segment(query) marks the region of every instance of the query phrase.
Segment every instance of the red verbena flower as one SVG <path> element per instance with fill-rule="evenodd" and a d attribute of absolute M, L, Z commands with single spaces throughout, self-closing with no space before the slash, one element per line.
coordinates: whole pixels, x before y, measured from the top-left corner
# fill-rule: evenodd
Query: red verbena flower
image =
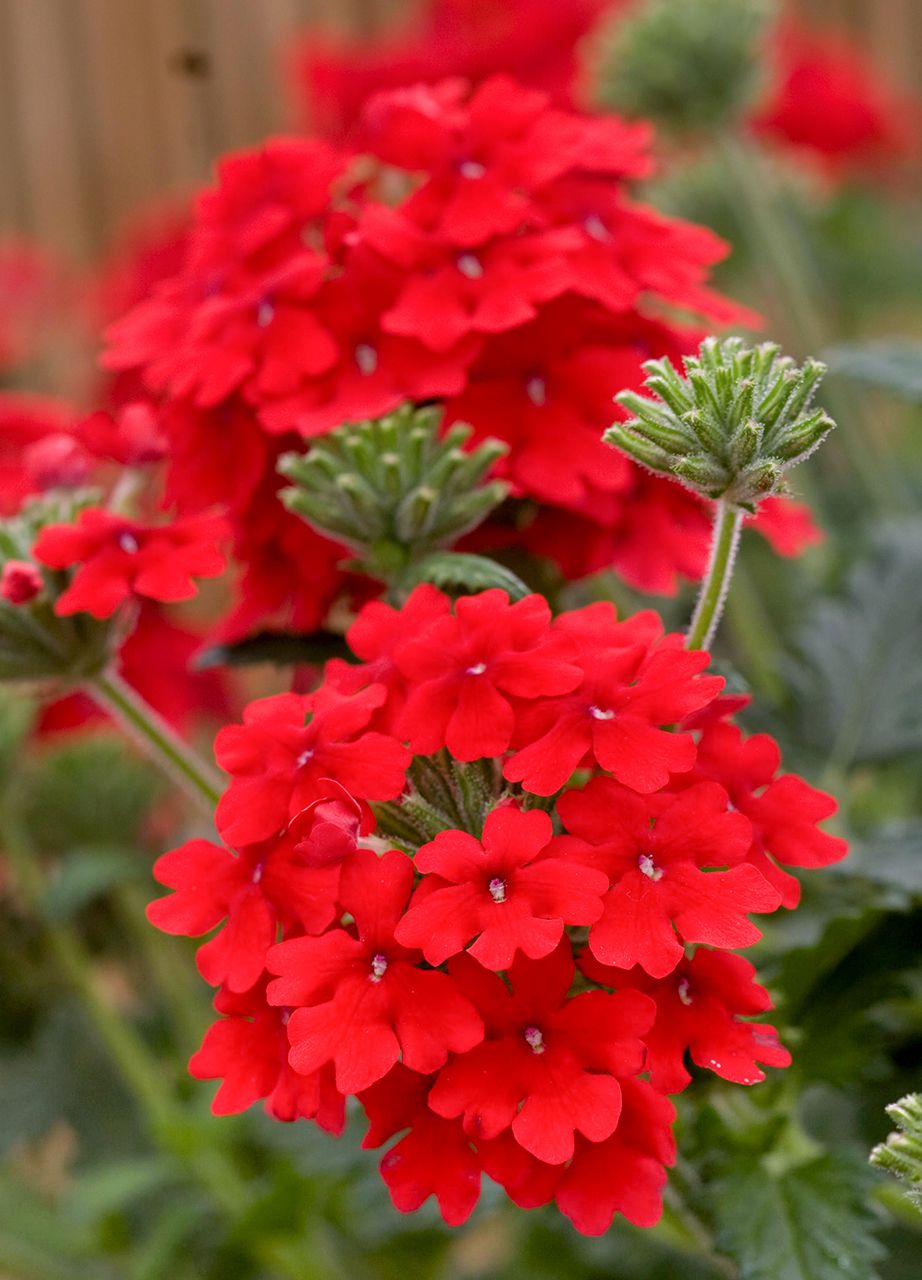
<path fill-rule="evenodd" d="M 670 732 L 663 728 L 709 703 L 724 683 L 719 677 L 699 675 L 709 662 L 707 653 L 681 649 L 670 638 L 657 642 L 622 642 L 617 627 L 592 633 L 575 631 L 571 618 L 554 628 L 557 655 L 582 670 L 582 680 L 572 692 L 537 699 L 519 710 L 513 746 L 519 748 L 504 768 L 505 777 L 540 795 L 550 795 L 564 785 L 576 769 L 585 763 L 595 763 L 638 792 L 653 792 L 667 783 L 671 774 L 686 772 L 695 762 L 695 744 L 690 735 Z"/>
<path fill-rule="evenodd" d="M 847 841 L 819 829 L 818 824 L 836 813 L 838 806 L 834 797 L 809 785 L 806 781 L 794 774 L 778 774 L 781 758 L 777 743 L 766 733 L 745 737 L 738 726 L 719 720 L 705 727 L 699 742 L 696 766 L 689 779 L 713 778 L 725 788 L 734 807 L 749 819 L 754 834 L 747 858 L 779 892 L 782 906 L 794 908 L 800 899 L 800 882 L 779 864 L 795 867 L 821 867 L 842 860 L 847 854 Z"/>
<path fill-rule="evenodd" d="M 394 935 L 403 945 L 420 947 L 427 962 L 435 966 L 464 949 L 473 937 L 467 952 L 487 968 L 497 971 L 509 968 L 519 950 L 530 959 L 540 959 L 558 947 L 565 925 L 590 925 L 602 914 L 601 896 L 608 887 L 607 877 L 566 856 L 566 842 L 554 838 L 550 816 L 539 810 L 524 812 L 508 804 L 492 811 L 487 817 L 481 841 L 460 830 L 444 831 L 417 851 L 415 862 L 419 871 L 426 873 Z"/>
<path fill-rule="evenodd" d="M 680 1093 L 692 1079 L 685 1065 L 686 1051 L 697 1067 L 710 1069 L 722 1078 L 746 1085 L 759 1082 L 766 1078 L 758 1063 L 782 1068 L 790 1064 L 791 1054 L 780 1044 L 775 1027 L 759 1022 L 743 1021 L 772 1008 L 768 992 L 755 981 L 755 969 L 744 957 L 698 947 L 693 956 L 682 959 L 666 980 L 652 979 L 638 968 L 628 972 L 603 965 L 587 952 L 580 960 L 580 967 L 587 977 L 603 985 L 641 990 L 656 1002 L 657 1014 L 653 1026 L 644 1036 L 647 1052 L 645 1067 L 655 1088 L 665 1093 Z"/>
<path fill-rule="evenodd" d="M 41 530 L 33 550 L 37 559 L 54 570 L 79 566 L 70 585 L 56 601 L 55 612 L 63 616 L 85 611 L 100 619 L 110 617 L 121 604 L 136 596 L 164 602 L 184 601 L 196 595 L 195 577 L 214 577 L 224 571 L 225 559 L 218 546 L 228 532 L 224 518 L 215 516 L 184 517 L 164 526 L 144 525 L 99 507 L 83 509 L 74 525 L 49 525 Z"/>
<path fill-rule="evenodd" d="M 413 885 L 413 860 L 394 850 L 380 857 L 362 849 L 343 867 L 340 894 L 341 907 L 354 917 L 356 934 L 340 926 L 316 938 L 297 938 L 279 944 L 268 953 L 268 968 L 280 976 L 268 986 L 270 1002 L 295 1009 L 288 1023 L 293 1068 L 305 1075 L 333 1061 L 337 1087 L 344 1093 L 358 1093 L 382 1078 L 400 1060 L 413 1071 L 430 1073 L 443 1065 L 450 1052 L 462 1052 L 478 1044 L 484 1034 L 481 1019 L 456 982 L 446 974 L 417 968 L 421 953 L 401 947 L 393 937 Z"/>
<path fill-rule="evenodd" d="M 780 904 L 780 895 L 755 868 L 744 861 L 752 839 L 751 825 L 741 813 L 728 812 L 726 791 L 714 784 L 700 784 L 676 795 L 639 796 L 610 779 L 597 777 L 583 790 L 564 793 L 557 807 L 566 829 L 587 842 L 583 855 L 589 864 L 605 871 L 612 886 L 605 898 L 603 914 L 589 932 L 591 954 L 604 963 L 627 969 L 638 963 L 651 977 L 665 978 L 683 958 L 685 941 L 729 948 L 748 946 L 762 935 L 747 917 L 750 912 L 772 912 Z"/>
<path fill-rule="evenodd" d="M 567 692 L 580 681 L 580 669 L 549 650 L 550 610 L 544 598 L 534 594 L 511 605 L 505 591 L 492 590 L 457 600 L 453 614 L 436 618 L 417 639 L 409 639 L 395 651 L 396 665 L 413 684 L 397 726 L 399 734 L 408 739 L 415 754 L 429 754 L 446 745 L 456 759 L 464 761 L 499 755 L 509 746 L 515 720 L 512 699 Z"/>
<path fill-rule="evenodd" d="M 481 1179 L 480 1162 L 461 1123 L 438 1116 L 427 1105 L 426 1099 L 434 1077 L 417 1074 L 398 1062 L 382 1079 L 360 1094 L 360 1099 L 369 1120 L 369 1130 L 362 1144 L 363 1148 L 379 1147 L 402 1130 L 409 1130 L 382 1158 L 380 1170 L 396 1208 L 402 1212 L 415 1211 L 433 1194 L 447 1225 L 458 1226 L 468 1219 L 479 1197 Z"/>
<path fill-rule="evenodd" d="M 247 846 L 237 854 L 205 840 L 195 839 L 159 858 L 152 869 L 157 881 L 176 892 L 149 904 L 147 915 L 153 925 L 172 934 L 200 936 L 225 921 L 220 931 L 196 954 L 200 973 L 211 986 L 224 985 L 231 993 L 249 990 L 264 973 L 266 952 L 276 942 L 278 926 L 296 927 L 309 934 L 320 934 L 335 920 L 340 873 L 338 865 L 320 868 L 308 864 L 291 838 Z"/>
<path fill-rule="evenodd" d="M 212 1112 L 219 1116 L 241 1112 L 260 1099 L 265 1099 L 265 1110 L 272 1117 L 284 1122 L 311 1118 L 323 1129 L 336 1136 L 342 1133 L 345 1123 L 345 1099 L 334 1086 L 331 1069 L 323 1068 L 306 1076 L 295 1072 L 288 1063 L 287 1011 L 266 1004 L 264 983 L 244 993 L 219 992 L 214 1000 L 215 1010 L 225 1015 L 207 1030 L 201 1046 L 189 1062 L 190 1075 L 201 1080 L 220 1078 L 222 1082 L 212 1102 Z"/>
<path fill-rule="evenodd" d="M 597 1143 L 613 1134 L 621 1112 L 621 1090 L 617 1077 L 634 1075 L 643 1067 L 644 1049 L 640 1038 L 652 1023 L 653 1007 L 636 991 L 613 995 L 596 991 L 567 998 L 575 971 L 568 943 L 541 960 L 515 959 L 508 972 L 509 986 L 467 956 L 456 957 L 448 970 L 481 1014 L 486 1031 L 483 1042 L 452 1059 L 440 1073 L 428 1098 L 431 1109 L 448 1118 L 463 1116 L 466 1132 L 474 1139 L 491 1139 L 510 1128 L 516 1141 L 536 1158 L 550 1164 L 561 1164 L 573 1157 L 576 1132 Z"/>
<path fill-rule="evenodd" d="M 331 778 L 360 800 L 391 800 L 401 793 L 410 756 L 404 747 L 390 736 L 364 730 L 386 695 L 382 686 L 375 685 L 349 696 L 327 686 L 310 695 L 283 694 L 255 701 L 244 710 L 244 724 L 223 727 L 215 739 L 215 755 L 219 766 L 231 775 L 231 783 L 219 803 L 215 820 L 227 842 L 237 847 L 272 837 L 283 831 L 294 816 L 317 799 L 329 793 L 323 790 Z"/>

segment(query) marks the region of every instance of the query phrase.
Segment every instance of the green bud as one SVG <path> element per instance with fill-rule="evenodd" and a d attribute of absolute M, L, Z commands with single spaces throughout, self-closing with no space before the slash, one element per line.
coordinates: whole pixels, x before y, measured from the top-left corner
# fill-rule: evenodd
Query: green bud
<path fill-rule="evenodd" d="M 760 87 L 762 38 L 775 11 L 773 0 L 648 0 L 626 15 L 616 14 L 609 31 L 602 33 L 596 93 L 598 105 L 637 118 L 651 119 L 658 127 L 677 135 L 714 131 L 733 125 L 754 99 Z"/>
<path fill-rule="evenodd" d="M 702 343 L 697 355 L 684 358 L 684 378 L 665 360 L 646 363 L 648 396 L 625 391 L 615 398 L 634 415 L 628 422 L 613 424 L 602 439 L 652 471 L 673 476 L 704 498 L 720 497 L 743 510 L 753 510 L 764 496 L 785 492 L 785 474 L 818 446 L 835 424 L 822 410 L 808 410 L 825 368 L 813 359 L 799 367 L 772 342 L 748 348 L 738 336 L 720 340 L 712 336 Z"/>
<path fill-rule="evenodd" d="M 507 487 L 497 480 L 484 485 L 483 478 L 507 449 L 501 442 L 489 440 L 470 450 L 465 448 L 473 432 L 469 426 L 456 424 L 440 437 L 441 410 L 405 405 L 385 418 L 341 427 L 312 443 L 307 455 L 285 454 L 279 462 L 279 471 L 294 483 L 282 492 L 282 502 L 320 531 L 358 551 L 361 567 L 384 582 L 405 571 L 411 562 L 448 546 L 483 520 L 507 496 Z"/>

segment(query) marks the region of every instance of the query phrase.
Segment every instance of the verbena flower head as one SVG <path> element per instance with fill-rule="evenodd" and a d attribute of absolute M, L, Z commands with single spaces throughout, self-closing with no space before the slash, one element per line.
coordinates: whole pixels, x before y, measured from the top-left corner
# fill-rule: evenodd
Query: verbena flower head
<path fill-rule="evenodd" d="M 364 1147 L 388 1145 L 380 1169 L 397 1209 L 415 1210 L 432 1194 L 450 1225 L 469 1217 L 486 1174 L 522 1206 L 555 1203 L 580 1232 L 601 1234 L 618 1214 L 643 1227 L 658 1221 L 667 1168 L 675 1159 L 673 1094 L 690 1083 L 689 1062 L 726 1080 L 752 1085 L 791 1060 L 774 1027 L 752 1020 L 772 1007 L 750 964 L 732 953 L 761 936 L 753 918 L 797 902 L 786 866 L 820 866 L 844 856 L 844 844 L 815 828 L 835 804 L 802 780 L 778 773 L 778 751 L 764 734 L 748 739 L 726 719 L 735 702 L 717 698 L 723 682 L 650 612 L 622 620 L 604 603 L 552 617 L 542 597 L 512 601 L 498 589 L 452 600 L 431 586 L 420 586 L 399 609 L 377 601 L 364 607 L 347 635 L 354 661 L 333 660 L 316 692 L 263 698 L 217 737 L 217 757 L 230 779 L 215 816 L 224 845 L 196 839 L 160 858 L 154 874 L 172 893 L 150 905 L 150 920 L 170 933 L 210 936 L 197 957 L 220 1016 L 189 1065 L 195 1077 L 222 1080 L 212 1108 L 219 1114 L 242 1110 L 259 1098 L 277 1119 L 311 1118 L 333 1134 L 344 1128 L 346 1095 L 355 1095 L 370 1121 Z"/>
<path fill-rule="evenodd" d="M 836 424 L 829 416 L 811 404 L 827 366 L 810 358 L 800 367 L 773 342 L 749 348 L 740 338 L 707 338 L 701 345 L 698 357 L 684 357 L 684 378 L 667 359 L 645 362 L 647 397 L 628 390 L 617 395 L 617 402 L 633 416 L 609 428 L 603 439 L 654 473 L 675 478 L 696 494 L 751 511 L 765 498 L 785 492 L 786 473 L 813 453 Z"/>

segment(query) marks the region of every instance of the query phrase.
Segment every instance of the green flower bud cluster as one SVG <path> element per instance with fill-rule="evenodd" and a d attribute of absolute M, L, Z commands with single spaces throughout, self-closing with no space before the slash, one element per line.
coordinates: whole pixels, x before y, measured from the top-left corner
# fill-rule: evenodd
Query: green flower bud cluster
<path fill-rule="evenodd" d="M 674 134 L 709 132 L 732 125 L 753 99 L 758 89 L 760 72 L 759 44 L 776 6 L 772 0 L 646 0 L 625 18 L 617 17 L 601 52 L 597 98 L 600 106 L 651 120 L 659 127 Z"/>
<path fill-rule="evenodd" d="M 651 471 L 674 478 L 704 498 L 721 499 L 729 506 L 752 512 L 766 496 L 785 492 L 785 474 L 812 453 L 836 424 L 822 409 L 810 407 L 827 366 L 810 358 L 800 367 L 773 342 L 747 348 L 739 337 L 721 340 L 712 337 L 703 342 L 697 357 L 684 358 L 685 376 L 681 376 L 667 358 L 644 363 L 649 397 L 630 391 L 621 392 L 615 399 L 634 416 L 626 422 L 614 424 L 602 438 Z"/>
<path fill-rule="evenodd" d="M 472 429 L 459 423 L 440 436 L 441 410 L 406 405 L 382 419 L 343 426 L 315 442 L 306 454 L 290 453 L 280 458 L 279 471 L 295 483 L 280 494 L 285 505 L 322 533 L 358 551 L 362 570 L 385 581 L 397 576 L 413 562 L 451 544 L 479 524 L 507 495 L 507 486 L 499 481 L 483 483 L 485 475 L 507 449 L 501 442 L 489 440 L 470 451 L 464 450 Z"/>
<path fill-rule="evenodd" d="M 886 1142 L 875 1147 L 871 1154 L 871 1163 L 885 1170 L 909 1184 L 908 1197 L 918 1210 L 922 1211 L 922 1094 L 910 1094 L 886 1108 L 887 1113 L 898 1129 L 890 1134 Z"/>
<path fill-rule="evenodd" d="M 102 671 L 107 665 L 113 646 L 113 627 L 109 621 L 101 622 L 84 613 L 61 619 L 54 613 L 54 603 L 69 583 L 69 573 L 36 565 L 43 585 L 41 591 L 27 602 L 17 604 L 0 597 L 0 680 L 57 684 L 77 683 Z M 72 493 L 55 491 L 26 503 L 18 515 L 0 521 L 0 574 L 8 562 L 32 563 L 31 550 L 41 528 L 55 523 L 72 523 L 82 509 L 98 502 L 99 494 L 84 490 Z"/>

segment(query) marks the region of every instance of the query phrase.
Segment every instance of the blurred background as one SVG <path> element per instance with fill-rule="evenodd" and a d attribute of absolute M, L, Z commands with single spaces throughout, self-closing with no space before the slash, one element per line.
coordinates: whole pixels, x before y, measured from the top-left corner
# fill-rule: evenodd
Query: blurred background
<path fill-rule="evenodd" d="M 290 52 L 294 38 L 310 24 L 328 32 L 373 38 L 396 20 L 411 24 L 416 0 L 0 0 L 0 231 L 32 234 L 80 262 L 97 254 L 132 211 L 152 199 L 185 190 L 205 180 L 215 158 L 223 152 L 251 144 L 303 117 Z M 922 54 L 922 8 L 917 0 L 800 0 L 788 8 L 805 21 L 838 26 L 851 34 L 886 81 L 909 90 L 917 83 Z"/>

